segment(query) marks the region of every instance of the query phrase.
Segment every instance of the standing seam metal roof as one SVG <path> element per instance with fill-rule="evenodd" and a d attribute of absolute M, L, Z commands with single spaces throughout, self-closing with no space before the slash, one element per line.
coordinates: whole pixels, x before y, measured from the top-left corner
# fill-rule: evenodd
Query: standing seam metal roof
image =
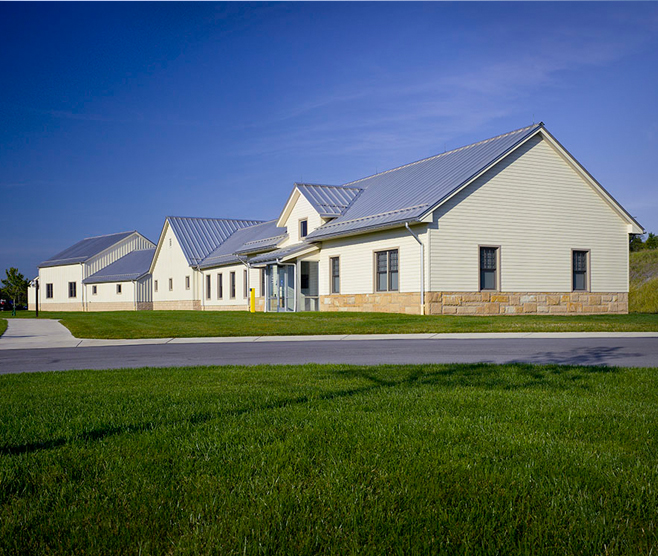
<path fill-rule="evenodd" d="M 68 248 L 58 253 L 49 259 L 41 263 L 38 268 L 40 268 L 81 263 L 98 254 L 131 235 L 137 233 L 136 230 L 86 238 L 80 241 Z"/>
<path fill-rule="evenodd" d="M 208 268 L 240 261 L 238 254 L 245 244 L 253 242 L 278 238 L 277 243 L 283 236 L 284 228 L 280 228 L 276 226 L 276 220 L 272 220 L 264 223 L 258 224 L 241 229 L 235 232 L 224 242 L 204 259 L 199 268 Z M 263 251 L 268 249 L 270 243 L 266 243 L 260 246 L 258 250 Z M 253 246 L 251 251 L 254 251 Z"/>
<path fill-rule="evenodd" d="M 148 273 L 155 249 L 147 249 L 133 251 L 122 257 L 113 263 L 105 267 L 99 271 L 83 280 L 83 284 L 87 284 L 111 282 L 120 282 L 137 280 Z"/>
<path fill-rule="evenodd" d="M 362 189 L 354 187 L 334 186 L 312 184 L 294 183 L 298 189 L 311 204 L 316 211 L 323 217 L 335 217 L 341 214 L 349 207 L 362 191 Z"/>
<path fill-rule="evenodd" d="M 483 141 L 345 184 L 346 187 L 358 187 L 364 189 L 361 193 L 342 215 L 312 232 L 306 239 L 320 239 L 324 237 L 352 232 L 371 225 L 367 220 L 377 219 L 380 226 L 398 221 L 400 211 L 405 211 L 408 219 L 418 218 L 430 208 L 440 202 L 478 173 L 501 157 L 520 142 L 531 136 L 544 126 L 540 123 Z"/>
<path fill-rule="evenodd" d="M 240 229 L 262 223 L 258 220 L 241 220 L 210 218 L 173 217 L 169 216 L 167 219 L 181 246 L 189 265 L 196 265 L 201 263 L 207 256 L 224 242 L 235 232 Z"/>

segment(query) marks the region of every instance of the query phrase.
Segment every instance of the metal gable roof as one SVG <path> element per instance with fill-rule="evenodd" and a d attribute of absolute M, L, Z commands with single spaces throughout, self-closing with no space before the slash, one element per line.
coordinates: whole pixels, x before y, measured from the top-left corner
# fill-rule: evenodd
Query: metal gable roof
<path fill-rule="evenodd" d="M 207 256 L 224 242 L 235 232 L 240 229 L 262 223 L 258 220 L 241 220 L 210 218 L 178 217 L 166 217 L 181 247 L 189 265 L 196 265 L 201 263 Z"/>
<path fill-rule="evenodd" d="M 294 183 L 297 188 L 311 204 L 316 211 L 323 217 L 336 217 L 343 213 L 348 206 L 353 202 L 362 190 L 356 187 L 334 186 L 312 184 Z"/>
<path fill-rule="evenodd" d="M 111 282 L 120 282 L 137 280 L 147 274 L 156 249 L 148 249 L 146 250 L 137 250 L 131 252 L 92 275 L 83 280 L 83 284 L 89 284 Z"/>
<path fill-rule="evenodd" d="M 38 266 L 40 268 L 81 263 L 98 254 L 131 235 L 138 232 L 134 231 L 123 232 L 86 238 L 82 240 L 70 247 L 58 253 L 49 259 L 43 262 Z"/>
<path fill-rule="evenodd" d="M 275 240 L 273 247 L 285 236 L 285 229 L 276 226 L 276 220 L 272 220 L 264 223 L 258 224 L 241 229 L 235 232 L 223 243 L 216 249 L 206 257 L 200 265 L 200 268 L 208 268 L 239 261 L 240 260 L 237 254 L 241 253 L 247 244 L 251 244 L 251 248 L 247 248 L 247 252 L 262 251 L 267 250 L 271 244 L 271 240 Z M 257 248 L 254 244 L 258 244 Z"/>
<path fill-rule="evenodd" d="M 306 239 L 315 239 L 355 232 L 375 224 L 384 226 L 398 220 L 400 214 L 404 213 L 406 219 L 412 220 L 419 217 L 432 207 L 436 205 L 484 169 L 499 159 L 517 145 L 543 127 L 540 123 L 489 139 L 352 182 L 345 184 L 346 187 L 356 187 L 364 189 L 342 215 L 310 233 Z"/>

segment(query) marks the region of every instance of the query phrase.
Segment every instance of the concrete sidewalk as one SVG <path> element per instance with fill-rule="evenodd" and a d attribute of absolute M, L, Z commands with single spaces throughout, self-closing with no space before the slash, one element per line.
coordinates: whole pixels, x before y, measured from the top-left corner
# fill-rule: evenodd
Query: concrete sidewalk
<path fill-rule="evenodd" d="M 484 339 L 532 339 L 553 338 L 557 339 L 602 338 L 658 338 L 658 332 L 558 332 L 554 333 L 536 332 L 480 333 L 433 333 L 411 334 L 376 334 L 268 336 L 216 337 L 184 338 L 116 339 L 80 339 L 73 336 L 68 329 L 55 320 L 17 319 L 8 319 L 8 329 L 0 339 L 0 350 L 63 348 L 148 345 L 165 344 L 188 344 L 278 342 L 335 341 L 374 340 L 461 340 Z"/>

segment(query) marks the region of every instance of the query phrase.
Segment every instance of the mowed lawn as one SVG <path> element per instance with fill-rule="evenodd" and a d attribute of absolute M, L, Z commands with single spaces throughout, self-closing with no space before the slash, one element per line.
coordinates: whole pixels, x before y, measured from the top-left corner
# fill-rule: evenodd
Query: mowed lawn
<path fill-rule="evenodd" d="M 658 331 L 658 313 L 636 313 L 625 315 L 580 315 L 464 316 L 424 316 L 383 313 L 342 312 L 338 313 L 321 312 L 315 313 L 249 313 L 245 311 L 223 312 L 177 311 L 141 311 L 135 312 L 73 313 L 57 313 L 41 312 L 39 318 L 58 318 L 77 338 L 107 338 L 111 339 L 138 338 L 288 335 L 335 334 L 414 333 L 497 332 Z M 35 313 L 25 311 L 18 314 L 16 318 L 33 318 Z"/>
<path fill-rule="evenodd" d="M 92 371 L 0 376 L 0 553 L 5 554 L 545 554 L 655 554 L 658 549 L 658 369 L 469 365 L 381 367 L 311 366 L 296 367 L 236 367 Z"/>

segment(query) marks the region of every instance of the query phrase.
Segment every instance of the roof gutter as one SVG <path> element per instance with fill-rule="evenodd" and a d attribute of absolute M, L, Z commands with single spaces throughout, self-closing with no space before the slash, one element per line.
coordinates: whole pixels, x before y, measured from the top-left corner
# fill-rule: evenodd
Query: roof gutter
<path fill-rule="evenodd" d="M 424 282 L 425 266 L 424 245 L 417 234 L 412 231 L 410 227 L 408 222 L 405 222 L 405 227 L 414 238 L 418 242 L 420 246 L 420 304 L 420 314 L 423 315 L 425 314 L 425 286 Z"/>

